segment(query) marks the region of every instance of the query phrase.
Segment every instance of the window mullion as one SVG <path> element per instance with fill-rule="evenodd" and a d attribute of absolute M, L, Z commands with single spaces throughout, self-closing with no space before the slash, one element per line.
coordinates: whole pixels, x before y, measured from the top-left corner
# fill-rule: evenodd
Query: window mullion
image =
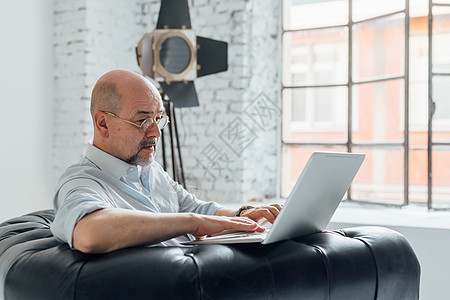
<path fill-rule="evenodd" d="M 353 115 L 352 108 L 352 103 L 353 95 L 352 91 L 353 87 L 352 66 L 353 58 L 352 60 L 353 40 L 353 21 L 352 12 L 353 0 L 348 0 L 348 18 L 349 16 L 348 25 L 348 80 L 347 84 L 348 90 L 347 95 L 348 99 L 347 110 L 348 108 L 347 123 L 347 151 L 352 153 L 352 119 L 353 121 L 352 113 Z M 351 186 L 347 194 L 348 199 L 352 200 Z"/>
<path fill-rule="evenodd" d="M 432 0 L 428 0 L 428 38 L 428 136 L 427 155 L 428 173 L 427 182 L 427 205 L 429 210 L 431 210 L 433 205 L 432 204 L 432 120 L 434 109 L 434 104 L 432 96 L 432 47 L 432 34 L 433 30 L 432 25 L 433 21 L 432 8 L 433 10 Z"/>
<path fill-rule="evenodd" d="M 405 107 L 404 116 L 404 201 L 404 205 L 409 205 L 409 51 L 410 21 L 410 6 L 409 0 L 405 0 L 405 50 L 404 73 L 404 109 Z"/>

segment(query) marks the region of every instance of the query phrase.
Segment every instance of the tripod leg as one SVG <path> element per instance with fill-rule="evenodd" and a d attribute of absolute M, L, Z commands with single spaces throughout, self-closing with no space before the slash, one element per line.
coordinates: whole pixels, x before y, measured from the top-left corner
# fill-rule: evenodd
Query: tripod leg
<path fill-rule="evenodd" d="M 161 135 L 162 151 L 163 167 L 165 171 L 167 168 L 166 156 L 165 141 L 164 130 L 162 130 Z"/>
<path fill-rule="evenodd" d="M 166 172 L 167 170 L 166 149 L 166 144 L 164 130 L 162 130 L 161 133 L 162 152 L 163 166 L 163 168 Z M 162 91 L 161 94 L 161 96 L 163 101 L 163 105 L 166 112 L 170 111 L 169 110 L 169 101 L 165 100 L 165 95 Z M 170 128 L 169 129 L 170 131 Z"/>
<path fill-rule="evenodd" d="M 178 181 L 176 169 L 177 169 L 175 157 L 174 135 L 174 127 L 176 126 L 176 122 L 174 119 L 173 122 L 169 123 L 170 127 L 169 125 L 170 130 L 169 131 L 171 142 L 171 149 L 172 165 L 172 169 L 173 177 L 175 181 Z M 171 102 L 169 102 L 169 111 L 168 109 L 169 120 L 172 120 L 173 118 L 173 103 Z"/>
<path fill-rule="evenodd" d="M 185 183 L 184 172 L 182 161 L 180 145 L 175 114 L 174 104 L 169 100 L 164 100 L 164 106 L 170 121 L 168 128 L 170 137 L 170 141 L 172 164 L 172 169 L 173 179 L 179 183 L 184 187 L 186 187 Z M 162 133 L 163 153 L 163 158 L 164 170 L 168 171 L 167 170 L 166 157 L 166 151 L 165 147 L 166 145 L 164 136 Z M 175 141 L 177 145 L 177 149 L 175 150 Z M 179 152 L 177 156 L 175 155 L 175 151 Z"/>
<path fill-rule="evenodd" d="M 174 122 L 173 121 L 174 125 L 175 135 L 177 147 L 178 157 L 179 167 L 178 172 L 179 170 L 178 176 L 177 176 L 180 183 L 186 188 L 184 175 L 184 171 L 182 161 L 180 145 L 176 119 L 174 106 L 172 104 L 172 115 Z"/>

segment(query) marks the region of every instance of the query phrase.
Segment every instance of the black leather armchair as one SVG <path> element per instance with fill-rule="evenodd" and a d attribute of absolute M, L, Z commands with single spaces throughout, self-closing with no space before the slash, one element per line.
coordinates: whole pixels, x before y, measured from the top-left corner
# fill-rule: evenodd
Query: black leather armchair
<path fill-rule="evenodd" d="M 269 245 L 253 244 L 229 245 L 205 245 L 189 247 L 134 247 L 100 255 L 90 255 L 69 249 L 67 244 L 57 243 L 49 228 L 54 216 L 53 210 L 45 210 L 13 219 L 0 224 L 0 300 L 3 294 L 5 300 L 36 299 L 245 299 L 335 299 L 343 300 L 354 299 L 419 299 L 420 266 L 412 249 L 404 237 L 396 232 L 382 227 L 361 227 L 320 233 Z"/>

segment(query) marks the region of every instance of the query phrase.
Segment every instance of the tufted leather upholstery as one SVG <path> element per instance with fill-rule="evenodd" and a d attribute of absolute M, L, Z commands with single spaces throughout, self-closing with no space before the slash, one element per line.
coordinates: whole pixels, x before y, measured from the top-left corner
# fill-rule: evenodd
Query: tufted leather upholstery
<path fill-rule="evenodd" d="M 420 266 L 412 249 L 404 237 L 395 231 L 380 227 L 361 227 L 321 233 L 268 245 L 252 244 L 230 245 L 205 245 L 182 248 L 139 247 L 124 249 L 101 255 L 88 255 L 70 249 L 67 244 L 59 244 L 52 235 L 49 228 L 54 216 L 53 210 L 45 210 L 9 220 L 0 225 L 0 298 L 19 300 L 24 299 L 265 299 L 388 299 L 419 299 Z"/>

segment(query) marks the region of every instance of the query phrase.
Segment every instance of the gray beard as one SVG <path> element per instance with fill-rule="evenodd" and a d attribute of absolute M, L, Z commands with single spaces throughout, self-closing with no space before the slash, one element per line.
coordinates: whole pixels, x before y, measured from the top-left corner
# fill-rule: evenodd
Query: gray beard
<path fill-rule="evenodd" d="M 143 167 L 150 165 L 154 160 L 154 158 L 152 157 L 148 159 L 144 160 L 139 157 L 138 154 L 136 154 L 125 160 L 128 164 L 135 165 L 139 165 Z"/>
<path fill-rule="evenodd" d="M 141 144 L 138 152 L 125 160 L 128 164 L 135 165 L 139 165 L 143 167 L 150 165 L 154 160 L 154 155 L 156 154 L 157 150 L 157 144 L 153 144 L 154 146 L 154 150 L 155 150 L 152 157 L 148 159 L 142 159 L 139 157 L 139 153 L 143 148 L 152 143 L 146 142 L 141 143 Z"/>

